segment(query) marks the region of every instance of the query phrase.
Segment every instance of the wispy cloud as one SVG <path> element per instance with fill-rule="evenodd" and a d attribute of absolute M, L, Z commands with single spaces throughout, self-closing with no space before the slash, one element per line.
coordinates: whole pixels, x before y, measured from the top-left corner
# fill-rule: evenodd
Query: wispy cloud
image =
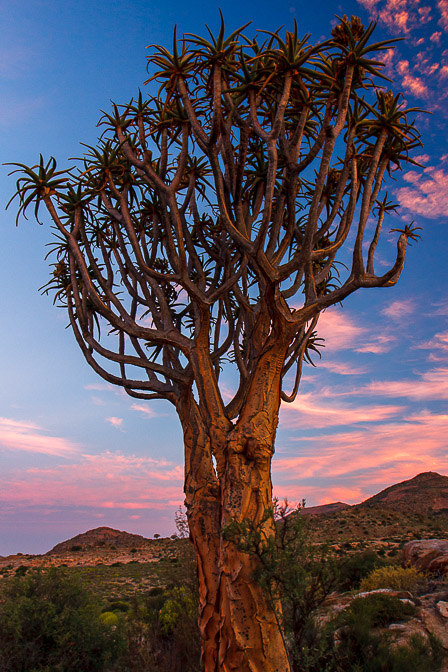
<path fill-rule="evenodd" d="M 363 423 L 373 423 L 386 420 L 404 411 L 402 406 L 390 405 L 352 405 L 332 402 L 325 404 L 320 401 L 321 394 L 311 393 L 301 393 L 293 403 L 284 406 L 282 410 L 282 421 L 286 427 L 309 428 L 313 429 Z M 327 396 L 333 396 L 329 392 Z"/>
<path fill-rule="evenodd" d="M 362 353 L 372 353 L 377 354 L 387 352 L 394 344 L 397 338 L 390 331 L 384 330 L 375 330 L 362 326 L 348 313 L 343 309 L 333 308 L 324 312 L 319 319 L 318 330 L 318 335 L 324 338 L 326 348 L 325 352 L 329 352 L 350 349 Z"/>
<path fill-rule="evenodd" d="M 399 187 L 395 193 L 401 206 L 412 212 L 412 214 L 418 214 L 430 219 L 442 218 L 446 219 L 448 211 L 448 173 L 441 167 L 429 166 L 424 169 L 423 173 L 418 173 L 415 171 L 410 171 L 404 175 L 404 179 L 413 186 Z"/>
<path fill-rule="evenodd" d="M 387 317 L 395 321 L 401 321 L 407 318 L 414 312 L 415 308 L 415 303 L 413 299 L 407 299 L 403 300 L 399 300 L 393 301 L 380 312 Z"/>
<path fill-rule="evenodd" d="M 320 360 L 318 364 L 319 369 L 323 368 L 331 372 L 340 375 L 346 376 L 359 375 L 367 373 L 368 368 L 364 366 L 359 366 L 347 361 L 346 362 L 342 361 L 329 360 L 324 358 L 325 359 Z"/>
<path fill-rule="evenodd" d="M 167 507 L 169 500 L 182 501 L 183 467 L 168 461 L 123 454 L 118 452 L 107 451 L 98 455 L 83 454 L 75 463 L 62 465 L 47 469 L 39 468 L 30 468 L 23 472 L 0 475 L 0 498 L 16 504 L 38 506 L 61 506 L 68 507 L 85 506 L 97 508 L 146 509 Z"/>
<path fill-rule="evenodd" d="M 116 416 L 106 417 L 105 419 L 108 423 L 117 428 L 121 430 L 123 429 L 123 418 L 115 417 Z"/>
<path fill-rule="evenodd" d="M 350 503 L 358 502 L 387 486 L 414 476 L 420 472 L 430 470 L 448 474 L 448 455 L 446 437 L 448 433 L 448 414 L 421 413 L 408 415 L 401 420 L 337 433 L 331 433 L 297 439 L 297 456 L 274 457 L 273 467 L 276 494 L 283 498 L 284 492 L 292 499 L 299 499 L 313 493 L 313 503 L 322 503 L 341 499 Z M 326 484 L 332 492 L 330 497 L 326 491 Z M 345 488 L 345 494 L 336 491 L 341 488 Z"/>
<path fill-rule="evenodd" d="M 137 411 L 141 413 L 150 418 L 160 417 L 158 416 L 161 414 L 156 413 L 152 407 L 148 404 L 144 405 L 145 404 L 132 404 L 131 406 L 131 410 Z"/>
<path fill-rule="evenodd" d="M 113 391 L 117 389 L 114 385 L 107 383 L 93 383 L 85 385 L 84 389 L 88 390 L 101 391 Z"/>
<path fill-rule="evenodd" d="M 45 429 L 34 423 L 25 421 L 19 421 L 7 418 L 0 418 L 0 447 L 10 450 L 17 451 L 24 451 L 49 455 L 69 457 L 79 452 L 80 446 L 74 442 L 66 438 L 53 436 Z"/>
<path fill-rule="evenodd" d="M 374 381 L 355 389 L 335 392 L 335 396 L 345 396 L 349 395 L 362 396 L 376 396 L 398 398 L 406 398 L 414 400 L 448 400 L 448 367 L 444 367 L 440 366 L 416 375 L 417 377 L 400 380 L 378 380 Z"/>
<path fill-rule="evenodd" d="M 439 361 L 445 358 L 448 353 L 448 331 L 436 333 L 433 338 L 428 341 L 426 341 L 415 346 L 418 349 L 428 349 L 432 351 L 430 356 L 433 361 Z"/>

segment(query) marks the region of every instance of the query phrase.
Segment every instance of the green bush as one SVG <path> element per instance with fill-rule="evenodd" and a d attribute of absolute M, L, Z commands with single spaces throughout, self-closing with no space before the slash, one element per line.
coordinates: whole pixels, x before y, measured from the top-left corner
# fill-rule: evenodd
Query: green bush
<path fill-rule="evenodd" d="M 402 602 L 398 599 L 384 594 L 378 594 L 355 599 L 350 606 L 335 619 L 327 631 L 327 641 L 332 649 L 331 663 L 325 672 L 438 672 L 444 659 L 443 649 L 437 639 L 431 636 L 427 640 L 421 636 L 413 636 L 407 645 L 395 646 L 393 633 L 385 629 L 390 623 L 409 619 L 415 611 L 414 606 Z"/>
<path fill-rule="evenodd" d="M 360 588 L 364 591 L 369 591 L 383 588 L 387 588 L 395 590 L 400 590 L 415 591 L 422 587 L 425 582 L 425 575 L 411 567 L 407 568 L 388 566 L 384 566 L 373 570 L 370 574 L 361 581 Z"/>
<path fill-rule="evenodd" d="M 112 611 L 128 612 L 130 608 L 130 604 L 127 602 L 121 600 L 117 600 L 112 602 L 103 609 L 103 612 L 110 611 L 114 612 Z"/>
<path fill-rule="evenodd" d="M 349 608 L 343 611 L 340 617 L 342 624 L 352 626 L 365 626 L 369 629 L 380 627 L 385 627 L 394 622 L 407 620 L 412 617 L 415 613 L 416 608 L 413 604 L 401 601 L 399 598 L 382 593 L 377 593 L 362 597 L 355 598 Z"/>
<path fill-rule="evenodd" d="M 103 611 L 100 615 L 99 617 L 101 622 L 106 625 L 112 627 L 117 626 L 119 622 L 119 618 L 116 613 L 115 613 L 111 611 Z"/>
<path fill-rule="evenodd" d="M 181 627 L 181 621 L 188 619 L 190 620 L 196 616 L 197 610 L 197 603 L 192 594 L 185 587 L 175 587 L 164 603 L 159 615 L 159 620 L 163 634 L 171 634 L 177 627 Z"/>
<path fill-rule="evenodd" d="M 310 521 L 299 514 L 299 510 L 291 512 L 286 502 L 284 506 L 276 506 L 274 513 L 277 520 L 276 537 L 266 540 L 261 531 L 262 525 L 255 527 L 250 520 L 231 524 L 224 530 L 225 537 L 234 541 L 241 550 L 258 556 L 259 562 L 255 577 L 264 592 L 282 624 L 285 639 L 288 643 L 292 670 L 298 671 L 312 669 L 304 667 L 304 655 L 313 658 L 318 647 L 318 629 L 315 623 L 316 610 L 336 587 L 338 582 L 338 565 L 340 561 L 327 545 L 313 543 L 310 537 L 309 530 Z"/>
<path fill-rule="evenodd" d="M 0 607 L 0 671 L 5 672 L 91 672 L 111 672 L 124 644 L 124 640 L 119 629 L 113 629 L 100 621 L 100 606 L 92 603 L 92 597 L 81 584 L 64 570 L 51 569 L 47 572 L 33 571 L 22 577 L 16 577 L 6 586 Z"/>
<path fill-rule="evenodd" d="M 349 554 L 339 565 L 337 587 L 339 590 L 346 591 L 359 588 L 361 580 L 372 573 L 373 570 L 384 564 L 384 560 L 380 559 L 375 551 L 370 550 Z"/>
<path fill-rule="evenodd" d="M 197 590 L 192 590 L 187 586 L 176 586 L 161 593 L 140 597 L 134 601 L 127 618 L 128 646 L 126 662 L 123 672 L 130 670 L 134 672 L 200 672 L 202 668 L 200 661 L 200 637 L 197 623 L 198 603 Z"/>

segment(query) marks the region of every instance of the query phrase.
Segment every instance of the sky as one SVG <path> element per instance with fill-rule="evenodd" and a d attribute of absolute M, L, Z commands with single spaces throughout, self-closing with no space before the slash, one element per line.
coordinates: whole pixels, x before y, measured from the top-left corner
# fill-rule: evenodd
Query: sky
<path fill-rule="evenodd" d="M 62 168 L 82 152 L 81 142 L 95 143 L 100 110 L 130 99 L 147 78 L 145 48 L 152 43 L 171 45 L 174 23 L 180 32 L 204 33 L 204 22 L 216 29 L 219 5 L 231 30 L 252 19 L 255 28 L 271 30 L 298 22 L 299 30 L 317 41 L 329 35 L 338 15 L 359 15 L 365 23 L 377 19 L 376 39 L 406 38 L 385 54 L 386 70 L 409 104 L 432 112 L 416 118 L 425 146 L 415 154 L 424 168 L 407 165 L 398 179 L 389 183 L 389 193 L 400 206 L 399 214 L 390 220 L 390 229 L 412 220 L 423 227 L 422 239 L 409 249 L 405 271 L 396 288 L 365 290 L 349 298 L 343 306 L 327 310 L 320 319 L 319 336 L 325 338 L 325 350 L 316 367 L 306 366 L 299 395 L 293 404 L 282 407 L 273 466 L 274 494 L 294 502 L 305 498 L 308 506 L 337 501 L 357 503 L 387 487 L 426 470 L 448 475 L 448 267 L 445 251 L 448 245 L 448 0 L 354 0 L 313 3 L 293 0 L 204 3 L 197 0 L 157 3 L 152 0 L 2 0 L 0 18 L 0 163 L 19 162 L 34 165 L 42 152 L 45 158 L 55 156 Z M 40 227 L 32 218 L 15 225 L 15 206 L 3 211 L 16 186 L 5 165 L 0 166 L 0 378 L 0 555 L 45 552 L 58 542 L 102 524 L 147 536 L 174 533 L 174 513 L 183 500 L 183 441 L 177 417 L 168 402 L 135 402 L 118 389 L 101 381 L 86 364 L 67 325 L 67 315 L 38 291 L 48 278 L 47 247 L 51 239 L 48 217 Z M 387 267 L 394 255 L 393 234 L 381 250 L 380 263 Z"/>

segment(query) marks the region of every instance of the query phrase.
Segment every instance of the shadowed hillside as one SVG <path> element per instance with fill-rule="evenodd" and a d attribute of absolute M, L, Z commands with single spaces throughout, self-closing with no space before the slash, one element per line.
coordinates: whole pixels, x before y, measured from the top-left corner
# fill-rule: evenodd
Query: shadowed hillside
<path fill-rule="evenodd" d="M 410 479 L 389 487 L 365 501 L 358 507 L 385 507 L 399 511 L 418 512 L 422 514 L 448 512 L 448 477 L 432 472 L 424 472 Z"/>

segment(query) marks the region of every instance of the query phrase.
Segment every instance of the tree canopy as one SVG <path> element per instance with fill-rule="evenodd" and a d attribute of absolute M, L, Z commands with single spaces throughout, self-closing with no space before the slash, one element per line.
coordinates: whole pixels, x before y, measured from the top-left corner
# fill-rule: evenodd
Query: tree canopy
<path fill-rule="evenodd" d="M 225 362 L 235 365 L 240 386 L 225 410 L 230 419 L 239 416 L 253 372 L 276 314 L 293 326 L 291 340 L 283 366 L 283 378 L 296 367 L 297 375 L 282 392 L 282 400 L 292 401 L 297 393 L 303 357 L 316 347 L 315 329 L 319 312 L 362 287 L 390 286 L 396 282 L 403 267 L 406 244 L 417 232 L 409 225 L 399 231 L 396 260 L 383 275 L 374 274 L 374 256 L 385 214 L 395 207 L 386 196 L 378 200 L 384 176 L 401 168 L 402 162 L 414 162 L 408 152 L 420 144 L 419 134 L 400 95 L 387 90 L 380 54 L 391 46 L 391 40 L 370 44 L 374 23 L 365 28 L 357 17 L 343 18 L 333 30 L 330 39 L 312 46 L 309 35 L 300 38 L 297 25 L 288 33 L 260 31 L 253 39 L 244 36 L 245 25 L 226 37 L 223 19 L 219 34 L 208 39 L 188 34 L 179 40 L 174 32 L 172 51 L 160 46 L 149 47 L 148 66 L 153 95 L 142 95 L 105 113 L 99 123 L 103 133 L 96 147 L 89 147 L 75 169 L 58 170 L 54 158 L 30 168 L 21 165 L 18 182 L 19 214 L 35 202 L 35 216 L 44 202 L 56 227 L 54 272 L 46 288 L 68 309 L 74 334 L 89 364 L 106 380 L 123 385 L 128 394 L 141 398 L 166 398 L 175 403 L 181 388 L 199 382 L 191 354 L 201 337 L 208 342 L 211 374 L 217 382 Z M 351 234 L 353 246 L 351 269 L 338 265 L 338 253 Z M 368 217 L 376 211 L 376 230 L 369 232 Z"/>

